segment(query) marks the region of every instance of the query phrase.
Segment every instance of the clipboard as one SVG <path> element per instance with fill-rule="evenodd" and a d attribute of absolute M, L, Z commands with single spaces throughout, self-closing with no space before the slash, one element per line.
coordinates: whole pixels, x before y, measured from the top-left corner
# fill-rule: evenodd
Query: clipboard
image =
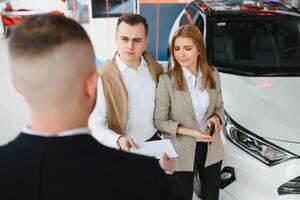
<path fill-rule="evenodd" d="M 160 140 L 145 142 L 138 144 L 138 148 L 136 149 L 131 148 L 129 152 L 134 153 L 142 155 L 154 157 L 158 159 L 160 159 L 164 152 L 165 153 L 166 153 L 168 157 L 172 159 L 175 158 L 179 158 L 179 157 L 173 145 L 170 140 L 171 139 L 163 139 L 165 140 Z"/>

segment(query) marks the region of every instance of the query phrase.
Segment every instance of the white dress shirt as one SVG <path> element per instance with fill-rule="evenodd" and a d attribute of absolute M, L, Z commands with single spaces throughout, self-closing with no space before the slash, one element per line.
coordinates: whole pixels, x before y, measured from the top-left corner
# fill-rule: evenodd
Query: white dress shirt
<path fill-rule="evenodd" d="M 207 131 L 208 127 L 206 121 L 207 123 L 206 115 L 209 103 L 209 98 L 208 93 L 206 89 L 202 90 L 201 91 L 202 85 L 202 74 L 200 70 L 197 77 L 195 76 L 191 73 L 184 67 L 183 68 L 183 72 L 192 101 L 193 106 L 197 121 L 198 129 L 201 131 Z"/>
<path fill-rule="evenodd" d="M 91 134 L 91 133 L 90 129 L 86 127 L 81 127 L 83 128 L 79 128 L 67 130 L 59 133 L 55 136 L 56 137 L 72 136 L 76 135 L 87 134 Z M 29 125 L 22 130 L 22 134 L 23 133 L 36 136 L 50 137 L 54 137 L 54 136 L 50 134 L 49 133 L 36 131 L 31 129 Z"/>
<path fill-rule="evenodd" d="M 153 122 L 153 115 L 155 103 L 155 93 L 156 83 L 152 79 L 146 63 L 143 57 L 141 57 L 141 62 L 136 71 L 126 65 L 118 56 L 115 57 L 116 64 L 121 74 L 121 76 L 128 94 L 128 120 L 125 135 L 133 139 L 136 144 L 143 142 L 151 138 L 156 131 Z M 118 148 L 117 141 L 120 135 L 109 129 L 108 130 L 107 121 L 106 105 L 101 78 L 99 78 L 98 85 L 97 101 L 94 109 L 89 118 L 89 126 L 92 130 L 92 134 L 98 141 L 104 145 L 115 148 Z"/>

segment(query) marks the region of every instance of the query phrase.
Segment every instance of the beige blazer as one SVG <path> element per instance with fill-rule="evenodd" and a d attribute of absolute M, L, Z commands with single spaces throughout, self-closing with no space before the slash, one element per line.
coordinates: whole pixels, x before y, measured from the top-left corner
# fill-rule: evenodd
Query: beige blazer
<path fill-rule="evenodd" d="M 192 100 L 189 91 L 179 91 L 175 89 L 175 81 L 174 77 L 170 78 L 168 74 L 163 74 L 159 77 L 159 81 L 156 92 L 156 105 L 154 115 L 154 121 L 156 128 L 162 132 L 164 139 L 171 139 L 172 142 L 179 156 L 176 160 L 176 171 L 193 171 L 194 165 L 194 160 L 196 145 L 196 139 L 193 137 L 185 136 L 176 134 L 178 124 L 184 127 L 189 128 L 197 128 L 197 122 L 193 107 Z M 206 116 L 208 118 L 214 114 L 217 114 L 223 122 L 224 118 L 224 109 L 221 89 L 220 84 L 220 79 L 218 71 L 214 69 L 213 76 L 216 81 L 216 89 L 207 89 L 209 97 L 209 104 Z M 208 145 L 207 158 L 204 166 L 208 166 L 223 160 L 224 152 L 220 134 L 217 134 L 215 139 L 211 145 Z"/>

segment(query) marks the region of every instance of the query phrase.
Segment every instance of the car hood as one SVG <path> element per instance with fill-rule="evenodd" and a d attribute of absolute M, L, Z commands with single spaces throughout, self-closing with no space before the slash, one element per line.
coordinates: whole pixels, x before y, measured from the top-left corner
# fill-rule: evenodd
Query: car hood
<path fill-rule="evenodd" d="M 287 142 L 300 143 L 300 94 L 299 90 L 300 86 L 300 77 L 249 77 L 220 73 L 221 77 L 223 99 L 226 112 L 240 125 L 255 134 L 268 139 L 278 140 Z"/>

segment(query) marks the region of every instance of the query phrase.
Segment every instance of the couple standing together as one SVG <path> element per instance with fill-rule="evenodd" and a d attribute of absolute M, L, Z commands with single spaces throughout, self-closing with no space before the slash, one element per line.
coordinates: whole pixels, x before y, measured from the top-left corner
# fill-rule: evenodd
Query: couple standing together
<path fill-rule="evenodd" d="M 220 134 L 224 113 L 223 102 L 219 75 L 216 69 L 208 65 L 205 47 L 201 32 L 194 25 L 186 25 L 181 27 L 174 33 L 170 46 L 170 54 L 174 62 L 174 67 L 163 75 L 162 66 L 152 59 L 146 51 L 147 43 L 148 26 L 146 20 L 140 15 L 132 14 L 123 16 L 118 19 L 115 42 L 116 41 L 117 52 L 112 59 L 106 62 L 99 71 L 97 101 L 94 109 L 89 119 L 89 126 L 92 130 L 92 134 L 98 141 L 107 146 L 127 151 L 131 148 L 135 148 L 139 142 L 157 140 L 161 138 L 170 139 L 179 155 L 179 159 L 175 160 L 176 166 L 176 171 L 173 162 L 164 155 L 160 160 L 161 166 L 166 171 L 175 171 L 172 177 L 181 188 L 185 198 L 191 200 L 193 193 L 193 171 L 197 169 L 201 182 L 203 200 L 218 200 L 221 166 L 223 155 L 223 149 Z M 217 134 L 210 136 L 207 132 L 213 123 Z"/>

